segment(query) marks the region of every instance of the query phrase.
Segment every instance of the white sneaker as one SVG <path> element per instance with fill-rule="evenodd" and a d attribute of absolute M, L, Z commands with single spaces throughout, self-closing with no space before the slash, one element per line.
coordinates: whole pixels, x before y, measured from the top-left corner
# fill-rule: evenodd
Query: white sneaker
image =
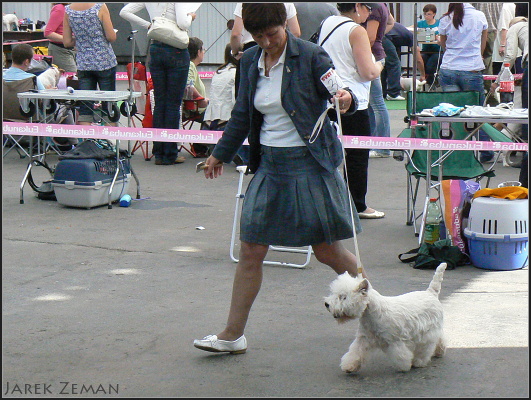
<path fill-rule="evenodd" d="M 406 100 L 405 98 L 399 95 L 395 97 L 391 97 L 390 95 L 387 95 L 386 98 L 387 101 L 391 101 Z"/>

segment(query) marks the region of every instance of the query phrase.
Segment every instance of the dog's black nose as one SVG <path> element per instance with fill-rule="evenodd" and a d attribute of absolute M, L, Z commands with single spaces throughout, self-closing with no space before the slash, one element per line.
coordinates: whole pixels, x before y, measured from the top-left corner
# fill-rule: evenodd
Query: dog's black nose
<path fill-rule="evenodd" d="M 325 306 L 328 310 L 329 308 L 329 304 L 325 302 Z"/>

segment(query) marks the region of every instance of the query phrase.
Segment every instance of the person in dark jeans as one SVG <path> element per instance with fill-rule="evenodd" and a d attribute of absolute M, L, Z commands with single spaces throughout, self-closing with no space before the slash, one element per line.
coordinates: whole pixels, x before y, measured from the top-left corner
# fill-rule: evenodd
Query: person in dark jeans
<path fill-rule="evenodd" d="M 381 76 L 383 95 L 386 100 L 390 100 L 405 99 L 400 96 L 401 85 L 400 83 L 401 71 L 401 61 L 400 54 L 402 46 L 413 47 L 413 33 L 407 29 L 404 25 L 395 21 L 392 29 L 386 33 L 382 41 L 386 55 L 384 69 Z M 417 70 L 420 75 L 420 81 L 425 81 L 426 75 L 424 61 L 417 46 Z"/>
<path fill-rule="evenodd" d="M 405 99 L 401 95 L 401 87 L 400 83 L 401 71 L 401 62 L 395 46 L 387 36 L 384 36 L 382 40 L 383 47 L 386 54 L 384 68 L 381 75 L 382 87 L 383 95 L 384 99 L 390 99 L 388 98 L 403 100 Z"/>
<path fill-rule="evenodd" d="M 80 90 L 116 91 L 116 73 L 117 59 L 111 44 L 116 41 L 116 35 L 107 6 L 103 3 L 71 3 L 65 7 L 65 17 L 63 21 L 63 42 L 64 46 L 77 49 L 77 73 Z M 83 102 L 80 107 L 78 121 L 79 125 L 89 125 L 94 122 L 95 110 L 91 103 Z"/>
<path fill-rule="evenodd" d="M 150 47 L 150 59 L 149 66 L 154 88 L 154 93 L 155 105 L 153 117 L 153 127 L 158 128 L 164 128 L 179 129 L 180 109 L 187 81 L 190 62 L 190 57 L 188 49 L 179 49 L 154 40 Z M 178 144 L 175 142 L 158 142 L 154 141 L 152 151 L 155 157 L 155 165 L 171 165 L 176 162 L 178 155 Z"/>
<path fill-rule="evenodd" d="M 180 49 L 158 41 L 152 40 L 149 49 L 150 56 L 149 67 L 153 84 L 154 101 L 153 128 L 179 129 L 181 115 L 180 111 L 188 76 L 190 65 L 190 54 L 187 48 Z M 177 24 L 180 29 L 187 30 L 196 18 L 195 12 L 189 12 L 187 4 L 182 3 L 128 3 L 120 10 L 120 16 L 125 19 L 140 26 L 146 30 L 150 28 L 152 19 L 163 15 Z M 178 145 L 174 142 L 154 142 L 152 152 L 155 157 L 155 165 L 171 165 L 185 161 L 183 157 L 178 157 Z M 134 14 L 144 9 L 148 10 L 149 20 L 146 20 Z"/>

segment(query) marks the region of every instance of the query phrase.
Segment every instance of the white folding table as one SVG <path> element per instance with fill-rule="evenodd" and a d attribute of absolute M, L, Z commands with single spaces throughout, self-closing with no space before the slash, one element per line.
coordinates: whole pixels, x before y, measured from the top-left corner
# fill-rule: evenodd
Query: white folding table
<path fill-rule="evenodd" d="M 127 104 L 126 111 L 127 113 L 128 127 L 131 127 L 131 117 L 130 110 L 132 109 L 133 99 L 140 97 L 142 92 L 119 91 L 83 90 L 53 89 L 46 89 L 44 90 L 36 90 L 20 93 L 17 95 L 22 108 L 26 112 L 29 108 L 29 103 L 33 102 L 36 110 L 38 110 L 37 105 L 39 100 L 45 101 L 70 102 L 71 104 L 83 102 L 107 102 L 107 104 L 115 103 L 119 101 L 123 101 Z M 112 208 L 111 196 L 113 188 L 119 174 L 120 160 L 120 141 L 116 139 L 116 156 L 117 168 L 108 192 L 108 209 Z M 31 135 L 30 140 L 30 161 L 27 169 L 20 186 L 20 204 L 24 204 L 23 195 L 23 189 L 30 173 L 35 155 L 33 153 L 33 138 Z M 138 178 L 133 169 L 132 165 L 130 165 L 132 175 L 135 179 L 137 186 L 137 198 L 140 198 L 140 186 Z M 46 107 L 44 107 L 42 121 L 46 121 Z M 130 154 L 130 143 L 128 143 L 128 157 Z M 119 113 L 118 106 L 114 109 Z M 45 157 L 45 150 L 42 156 Z"/>

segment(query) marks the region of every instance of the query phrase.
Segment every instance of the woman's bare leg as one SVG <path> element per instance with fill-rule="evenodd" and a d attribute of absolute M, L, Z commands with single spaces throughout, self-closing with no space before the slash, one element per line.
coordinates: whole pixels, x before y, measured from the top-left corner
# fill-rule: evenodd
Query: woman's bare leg
<path fill-rule="evenodd" d="M 245 242 L 241 242 L 240 257 L 236 269 L 233 285 L 231 304 L 226 327 L 221 333 L 217 335 L 219 339 L 232 341 L 237 339 L 243 335 L 251 307 L 260 289 L 262 281 L 262 265 L 267 253 L 269 246 L 249 243 Z"/>
<path fill-rule="evenodd" d="M 338 275 L 348 271 L 350 275 L 355 276 L 358 274 L 357 270 L 358 262 L 354 254 L 344 247 L 342 243 L 337 241 L 329 245 L 325 242 L 313 245 L 312 246 L 315 255 L 318 261 L 331 267 Z M 362 272 L 362 276 L 366 278 L 365 270 L 363 268 Z"/>

